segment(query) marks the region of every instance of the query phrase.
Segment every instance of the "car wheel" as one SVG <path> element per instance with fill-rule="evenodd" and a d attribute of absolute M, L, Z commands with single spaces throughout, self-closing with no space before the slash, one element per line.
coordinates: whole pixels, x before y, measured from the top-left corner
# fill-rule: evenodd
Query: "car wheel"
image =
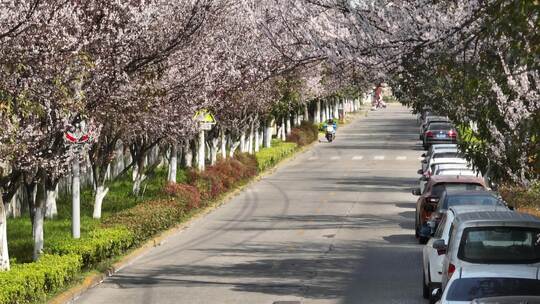
<path fill-rule="evenodd" d="M 429 299 L 430 297 L 430 293 L 431 293 L 429 285 L 426 283 L 425 276 L 425 269 L 423 268 L 422 276 L 423 288 L 423 298 L 425 299 Z"/>

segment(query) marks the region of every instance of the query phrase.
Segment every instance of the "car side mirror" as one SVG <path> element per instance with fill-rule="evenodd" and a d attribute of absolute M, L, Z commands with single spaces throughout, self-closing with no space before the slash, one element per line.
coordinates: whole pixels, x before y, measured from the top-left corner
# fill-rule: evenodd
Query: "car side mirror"
<path fill-rule="evenodd" d="M 422 169 L 420 169 L 417 171 L 417 175 L 418 174 L 422 175 L 424 173 Z"/>
<path fill-rule="evenodd" d="M 437 250 L 437 254 L 439 255 L 443 255 L 447 253 L 447 246 L 442 238 L 438 240 L 434 241 L 432 246 L 433 248 L 433 249 Z"/>
<path fill-rule="evenodd" d="M 421 191 L 420 188 L 416 188 L 412 190 L 412 194 L 416 196 L 420 196 L 421 195 Z"/>
<path fill-rule="evenodd" d="M 424 153 L 420 156 L 422 157 L 426 157 L 426 153 Z"/>
<path fill-rule="evenodd" d="M 427 160 L 425 159 L 420 162 L 424 164 L 427 163 Z"/>
<path fill-rule="evenodd" d="M 434 301 L 433 302 L 439 301 L 442 297 L 442 289 L 440 288 L 435 288 L 432 292 L 431 296 Z"/>

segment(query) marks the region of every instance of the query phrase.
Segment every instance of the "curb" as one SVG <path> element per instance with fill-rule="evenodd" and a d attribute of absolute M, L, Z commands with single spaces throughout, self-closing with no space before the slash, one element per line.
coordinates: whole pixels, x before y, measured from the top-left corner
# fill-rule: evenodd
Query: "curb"
<path fill-rule="evenodd" d="M 230 201 L 234 197 L 243 192 L 246 188 L 259 181 L 265 177 L 272 174 L 281 167 L 307 151 L 320 142 L 317 140 L 307 145 L 299 148 L 295 152 L 279 161 L 275 166 L 268 168 L 244 184 L 233 190 L 227 193 L 208 206 L 194 213 L 188 220 L 162 232 L 146 242 L 141 246 L 124 255 L 121 259 L 106 270 L 104 272 L 90 275 L 84 278 L 83 282 L 72 287 L 49 300 L 47 303 L 52 304 L 59 304 L 72 303 L 88 290 L 100 284 L 106 279 L 137 260 L 152 249 L 165 243 L 166 239 L 183 230 L 189 227 L 190 224 L 197 219 L 206 215 Z M 353 120 L 365 116 L 362 109 L 353 116 Z M 367 110 L 365 114 L 367 117 Z"/>

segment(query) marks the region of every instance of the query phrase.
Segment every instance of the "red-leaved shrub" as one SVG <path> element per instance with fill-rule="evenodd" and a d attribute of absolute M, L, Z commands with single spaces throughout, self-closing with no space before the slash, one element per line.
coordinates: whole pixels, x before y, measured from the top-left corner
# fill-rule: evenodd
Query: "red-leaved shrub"
<path fill-rule="evenodd" d="M 178 198 L 184 201 L 186 205 L 189 209 L 198 208 L 200 207 L 201 197 L 199 190 L 195 186 L 187 184 L 177 183 L 178 184 L 173 183 L 169 183 L 164 187 L 163 191 L 167 194 L 174 197 Z"/>

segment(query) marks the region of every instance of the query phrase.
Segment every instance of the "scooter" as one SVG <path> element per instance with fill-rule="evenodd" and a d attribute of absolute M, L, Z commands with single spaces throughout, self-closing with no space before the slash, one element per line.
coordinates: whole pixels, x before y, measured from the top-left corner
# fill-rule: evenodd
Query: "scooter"
<path fill-rule="evenodd" d="M 325 136 L 328 141 L 328 142 L 332 142 L 335 138 L 335 133 L 336 133 L 333 125 L 328 125 L 326 128 Z"/>

